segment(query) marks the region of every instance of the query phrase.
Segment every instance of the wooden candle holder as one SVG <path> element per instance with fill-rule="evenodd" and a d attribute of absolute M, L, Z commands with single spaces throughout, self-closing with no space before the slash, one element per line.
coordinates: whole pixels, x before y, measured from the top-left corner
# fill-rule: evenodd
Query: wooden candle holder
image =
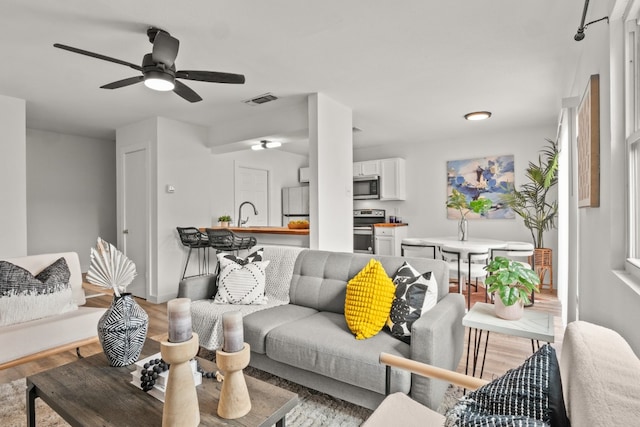
<path fill-rule="evenodd" d="M 197 334 L 193 333 L 192 339 L 186 341 L 175 343 L 167 341 L 161 341 L 161 355 L 163 360 L 170 365 L 165 394 L 162 423 L 162 427 L 171 427 L 175 426 L 194 427 L 198 426 L 200 422 L 200 412 L 193 374 L 190 362 L 197 354 L 199 347 L 199 339 Z"/>
<path fill-rule="evenodd" d="M 216 366 L 223 372 L 224 376 L 217 412 L 218 416 L 227 419 L 235 419 L 243 416 L 250 412 L 251 408 L 251 402 L 242 369 L 248 366 L 250 359 L 250 345 L 244 342 L 244 348 L 237 352 L 230 353 L 219 350 L 216 351 Z"/>

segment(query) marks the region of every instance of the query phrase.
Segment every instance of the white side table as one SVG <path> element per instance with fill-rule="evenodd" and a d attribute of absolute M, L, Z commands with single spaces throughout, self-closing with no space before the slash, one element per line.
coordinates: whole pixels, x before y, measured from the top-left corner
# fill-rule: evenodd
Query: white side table
<path fill-rule="evenodd" d="M 490 332 L 493 332 L 530 339 L 532 346 L 532 352 L 536 351 L 536 343 L 539 350 L 541 341 L 549 343 L 554 343 L 554 318 L 550 313 L 525 309 L 523 317 L 518 320 L 505 320 L 498 317 L 494 314 L 494 304 L 476 303 L 463 318 L 462 322 L 464 326 L 470 328 L 467 346 L 467 356 L 465 374 L 468 374 L 470 354 L 473 350 L 473 367 L 471 376 L 475 376 L 480 351 L 483 332 L 486 332 L 480 377 L 482 378 Z M 474 344 L 472 350 L 471 343 L 471 337 L 474 332 Z"/>

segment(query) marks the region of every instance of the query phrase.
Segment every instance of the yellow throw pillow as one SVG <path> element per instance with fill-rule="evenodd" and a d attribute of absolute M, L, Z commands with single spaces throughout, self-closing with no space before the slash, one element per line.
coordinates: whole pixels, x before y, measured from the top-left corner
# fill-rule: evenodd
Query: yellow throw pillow
<path fill-rule="evenodd" d="M 383 328 L 389 315 L 395 293 L 395 286 L 386 273 L 381 263 L 372 258 L 367 265 L 353 278 L 347 284 L 345 306 L 344 312 L 348 327 L 355 335 L 357 339 L 366 339 L 374 336 Z"/>

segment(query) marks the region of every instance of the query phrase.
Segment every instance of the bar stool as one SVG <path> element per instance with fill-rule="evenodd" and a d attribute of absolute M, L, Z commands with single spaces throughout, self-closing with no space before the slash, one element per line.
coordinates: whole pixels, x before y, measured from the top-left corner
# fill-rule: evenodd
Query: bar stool
<path fill-rule="evenodd" d="M 199 275 L 207 274 L 209 272 L 208 259 L 208 250 L 210 246 L 207 235 L 201 232 L 195 227 L 176 227 L 179 234 L 182 245 L 189 248 L 189 249 L 183 273 L 182 279 L 186 278 L 186 273 L 190 258 L 193 249 L 197 249 L 198 253 L 198 271 Z M 202 249 L 204 253 L 203 256 L 202 267 L 200 263 L 200 250 Z"/>
<path fill-rule="evenodd" d="M 232 252 L 237 256 L 240 250 L 248 250 L 257 244 L 256 238 L 252 236 L 240 237 L 230 230 L 225 228 L 217 229 L 206 228 L 205 231 L 208 238 L 208 246 L 216 250 L 216 254 L 223 252 Z M 218 273 L 219 263 L 217 263 L 214 273 Z"/>

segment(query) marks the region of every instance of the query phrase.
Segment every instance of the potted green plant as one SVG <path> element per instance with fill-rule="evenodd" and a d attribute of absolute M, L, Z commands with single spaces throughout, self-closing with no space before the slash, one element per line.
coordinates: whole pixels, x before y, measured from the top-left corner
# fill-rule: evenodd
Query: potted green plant
<path fill-rule="evenodd" d="M 485 279 L 485 283 L 488 293 L 496 293 L 495 304 L 495 311 L 497 316 L 507 320 L 516 320 L 522 317 L 524 305 L 530 303 L 529 296 L 532 292 L 538 292 L 537 286 L 540 282 L 540 278 L 532 269 L 527 267 L 520 262 L 504 257 L 497 257 L 484 268 L 490 275 Z"/>
<path fill-rule="evenodd" d="M 220 224 L 220 226 L 225 227 L 229 227 L 229 225 L 231 221 L 231 217 L 228 215 L 223 215 L 218 217 L 218 220 Z"/>
<path fill-rule="evenodd" d="M 460 212 L 461 218 L 458 227 L 458 236 L 461 241 L 464 241 L 468 239 L 468 222 L 466 216 L 468 213 L 472 211 L 481 215 L 489 211 L 492 205 L 492 200 L 482 197 L 478 197 L 477 199 L 467 202 L 466 196 L 456 189 L 452 189 L 452 192 L 449 196 L 447 202 L 447 207 L 455 209 Z"/>
<path fill-rule="evenodd" d="M 552 258 L 551 249 L 544 246 L 544 232 L 556 228 L 556 219 L 558 211 L 558 205 L 557 200 L 548 200 L 549 192 L 557 183 L 559 149 L 557 143 L 547 138 L 548 145 L 540 151 L 537 163 L 530 162 L 526 170 L 526 176 L 529 182 L 521 186 L 519 190 L 514 189 L 501 197 L 501 201 L 523 219 L 525 225 L 530 231 L 535 249 L 534 254 L 534 269 L 543 271 L 552 267 L 551 262 Z"/>

